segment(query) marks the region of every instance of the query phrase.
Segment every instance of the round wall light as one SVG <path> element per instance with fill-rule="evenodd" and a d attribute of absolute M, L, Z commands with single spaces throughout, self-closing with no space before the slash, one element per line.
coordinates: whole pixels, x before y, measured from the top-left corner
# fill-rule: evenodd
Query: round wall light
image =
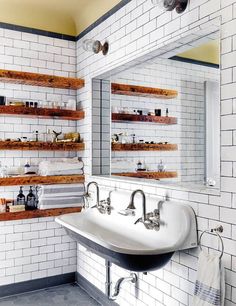
<path fill-rule="evenodd" d="M 88 39 L 83 42 L 83 48 L 85 51 L 89 51 L 94 53 L 97 54 L 102 51 L 103 55 L 107 55 L 107 54 L 109 50 L 109 43 L 106 41 L 102 46 L 102 43 L 101 42 L 97 40 Z"/>
<path fill-rule="evenodd" d="M 187 7 L 189 0 L 151 0 L 153 5 L 157 6 L 163 10 L 168 11 L 174 11 L 172 10 L 176 9 L 176 12 L 180 14 L 181 13 L 185 11 Z"/>

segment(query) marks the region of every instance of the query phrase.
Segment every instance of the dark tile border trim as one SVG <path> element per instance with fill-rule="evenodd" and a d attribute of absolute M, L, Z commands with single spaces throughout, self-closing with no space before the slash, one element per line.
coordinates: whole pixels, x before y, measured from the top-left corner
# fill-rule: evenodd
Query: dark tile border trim
<path fill-rule="evenodd" d="M 186 58 L 178 56 L 172 56 L 174 57 L 170 57 L 169 59 L 187 63 L 194 64 L 198 65 L 205 66 L 218 69 L 220 68 L 220 65 L 215 64 L 207 62 L 196 60 Z"/>
<path fill-rule="evenodd" d="M 53 32 L 37 29 L 22 26 L 6 23 L 0 22 L 0 28 L 17 31 L 22 32 L 39 35 L 54 38 L 61 39 L 71 41 L 76 41 L 76 36 L 74 36 L 63 34 Z"/>
<path fill-rule="evenodd" d="M 32 28 L 1 22 L 0 23 L 0 28 L 12 30 L 22 32 L 34 34 L 49 37 L 54 38 L 71 41 L 77 41 L 83 37 L 92 30 L 104 21 L 111 16 L 128 3 L 132 1 L 133 0 L 122 0 L 114 7 L 102 16 L 87 28 L 78 35 L 77 37 L 75 36 L 63 34 Z"/>
<path fill-rule="evenodd" d="M 78 285 L 88 293 L 88 294 L 102 305 L 105 306 L 118 306 L 118 304 L 108 299 L 106 295 L 91 283 L 80 274 L 77 271 L 76 276 L 76 281 Z"/>
<path fill-rule="evenodd" d="M 14 295 L 19 294 L 25 293 L 33 291 L 47 288 L 75 282 L 76 274 L 74 273 L 68 273 L 66 274 L 49 277 L 33 280 L 17 283 L 10 284 L 8 285 L 0 286 L 0 298 L 2 298 Z"/>
<path fill-rule="evenodd" d="M 133 0 L 122 0 L 115 6 L 110 10 L 102 16 L 96 21 L 83 31 L 78 35 L 76 39 L 77 41 L 84 37 L 84 36 L 96 27 L 103 22 L 108 18 L 118 11 L 120 9 L 127 4 Z"/>

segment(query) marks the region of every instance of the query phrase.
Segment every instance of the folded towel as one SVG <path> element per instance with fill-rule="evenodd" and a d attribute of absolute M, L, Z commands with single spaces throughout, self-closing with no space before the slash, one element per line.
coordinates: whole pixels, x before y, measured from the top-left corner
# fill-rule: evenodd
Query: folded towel
<path fill-rule="evenodd" d="M 224 306 L 225 292 L 225 287 L 224 268 L 222 264 L 221 260 L 219 256 L 211 255 L 207 254 L 202 251 L 199 256 L 198 266 L 197 279 L 195 285 L 194 295 L 193 300 L 193 306 L 212 306 L 210 305 L 219 306 Z"/>
<path fill-rule="evenodd" d="M 59 175 L 57 176 L 68 175 L 78 175 L 83 174 L 83 170 L 79 169 L 62 170 L 51 170 L 44 168 L 46 169 L 39 169 L 39 174 L 42 176 L 55 176 Z"/>
<path fill-rule="evenodd" d="M 56 160 L 51 160 L 43 161 L 39 163 L 39 171 L 40 175 L 46 175 L 42 173 L 45 173 L 50 172 L 67 171 L 71 170 L 73 171 L 82 170 L 83 168 L 83 162 L 82 162 L 77 159 L 58 159 L 60 160 L 54 159 Z"/>
<path fill-rule="evenodd" d="M 38 191 L 38 197 L 45 197 L 49 198 L 60 197 L 80 197 L 84 195 L 84 184 L 58 184 L 56 185 L 45 185 L 39 186 Z"/>
<path fill-rule="evenodd" d="M 39 205 L 39 209 L 41 210 L 48 209 L 65 208 L 72 208 L 77 207 L 81 207 L 84 205 L 81 203 L 79 204 L 71 204 L 70 206 L 60 205 Z"/>
<path fill-rule="evenodd" d="M 43 190 L 45 192 L 49 190 L 51 192 L 52 189 L 59 190 L 69 188 L 76 188 L 74 189 L 80 188 L 84 188 L 84 184 L 82 183 L 76 183 L 74 184 L 61 184 L 45 185 L 41 185 L 39 186 L 41 190 Z"/>
<path fill-rule="evenodd" d="M 66 198 L 60 197 L 62 198 L 39 198 L 39 206 L 42 205 L 46 206 L 47 205 L 54 206 L 60 205 L 64 205 L 66 207 L 70 207 L 68 206 L 73 205 L 83 203 L 83 198 L 81 197 L 64 197 Z"/>

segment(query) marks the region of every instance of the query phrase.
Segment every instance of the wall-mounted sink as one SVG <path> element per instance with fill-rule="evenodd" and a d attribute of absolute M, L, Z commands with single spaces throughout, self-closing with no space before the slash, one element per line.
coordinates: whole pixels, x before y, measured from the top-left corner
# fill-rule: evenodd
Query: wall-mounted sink
<path fill-rule="evenodd" d="M 132 271 L 149 271 L 163 267 L 171 258 L 175 251 L 185 249 L 192 248 L 197 246 L 197 234 L 195 214 L 190 206 L 170 201 L 165 201 L 160 208 L 160 231 L 146 229 L 142 223 L 134 224 L 139 216 L 139 211 L 133 216 L 124 216 L 118 213 L 118 210 L 114 209 L 110 215 L 102 214 L 95 208 L 91 208 L 80 213 L 64 215 L 56 218 L 56 222 L 65 227 L 69 235 L 77 241 L 97 254 L 119 266 Z M 147 211 L 149 203 L 156 208 L 158 202 L 156 199 L 147 200 Z M 116 191 L 112 198 L 120 199 L 121 195 Z"/>

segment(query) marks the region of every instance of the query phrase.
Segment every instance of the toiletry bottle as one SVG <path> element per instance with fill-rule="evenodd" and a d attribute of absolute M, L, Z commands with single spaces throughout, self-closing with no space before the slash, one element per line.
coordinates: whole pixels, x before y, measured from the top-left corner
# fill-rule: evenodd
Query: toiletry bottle
<path fill-rule="evenodd" d="M 47 129 L 46 142 L 52 142 L 52 134 L 50 129 Z"/>
<path fill-rule="evenodd" d="M 30 168 L 30 163 L 29 165 L 28 160 L 24 166 L 24 174 L 27 174 L 28 173 Z"/>
<path fill-rule="evenodd" d="M 8 175 L 7 167 L 6 166 L 2 166 L 2 164 L 0 161 L 0 177 L 2 178 L 6 178 Z"/>
<path fill-rule="evenodd" d="M 137 169 L 135 170 L 140 171 L 141 171 L 143 167 L 142 162 L 140 161 L 138 161 L 137 165 Z"/>
<path fill-rule="evenodd" d="M 158 165 L 158 171 L 160 172 L 164 172 L 166 168 L 166 167 L 163 162 L 163 160 L 160 160 L 160 163 Z"/>
<path fill-rule="evenodd" d="M 33 192 L 32 188 L 34 187 L 30 186 L 30 188 L 29 192 L 27 196 L 26 206 L 26 210 L 35 210 L 37 208 L 36 205 L 36 197 Z"/>
<path fill-rule="evenodd" d="M 169 113 L 169 111 L 167 107 L 166 109 L 166 117 L 168 117 Z"/>
<path fill-rule="evenodd" d="M 25 205 L 25 195 L 23 193 L 23 188 L 24 187 L 20 186 L 20 190 L 18 195 L 17 198 L 17 202 L 16 200 L 17 203 L 15 204 L 20 205 Z"/>
<path fill-rule="evenodd" d="M 35 131 L 35 141 L 38 142 L 39 140 L 39 132 L 37 131 Z"/>

